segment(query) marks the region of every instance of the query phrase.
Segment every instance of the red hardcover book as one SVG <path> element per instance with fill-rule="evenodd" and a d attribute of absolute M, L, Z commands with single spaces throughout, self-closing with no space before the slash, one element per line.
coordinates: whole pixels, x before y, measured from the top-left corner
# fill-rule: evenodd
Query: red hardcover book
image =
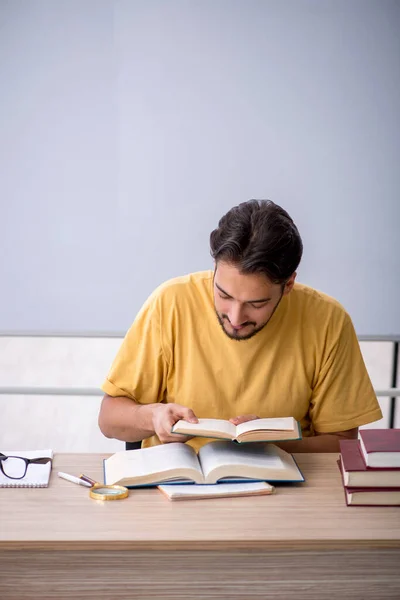
<path fill-rule="evenodd" d="M 346 504 L 349 506 L 400 506 L 400 487 L 352 487 L 344 485 L 344 489 Z M 342 482 L 344 483 L 344 474 L 341 461 L 337 461 L 342 478 Z"/>
<path fill-rule="evenodd" d="M 359 431 L 360 441 L 360 447 L 367 466 L 378 468 L 400 468 L 400 429 L 363 429 Z"/>
<path fill-rule="evenodd" d="M 360 447 L 360 443 L 358 439 L 352 440 L 340 440 L 340 451 L 341 449 L 340 461 L 343 472 L 343 480 L 345 486 L 360 487 L 400 487 L 400 468 L 374 468 L 366 466 Z"/>
<path fill-rule="evenodd" d="M 349 506 L 400 506 L 400 488 L 354 488 L 344 487 L 345 492 L 346 504 Z"/>

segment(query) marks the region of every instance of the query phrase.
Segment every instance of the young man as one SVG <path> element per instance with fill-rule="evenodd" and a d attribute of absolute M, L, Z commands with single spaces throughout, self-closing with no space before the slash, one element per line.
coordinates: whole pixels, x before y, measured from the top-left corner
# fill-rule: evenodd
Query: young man
<path fill-rule="evenodd" d="M 282 442 L 281 447 L 292 452 L 338 452 L 340 438 L 356 438 L 359 426 L 380 419 L 382 415 L 365 367 L 351 319 L 337 301 L 309 287 L 295 283 L 296 271 L 302 257 L 302 243 L 298 230 L 287 212 L 273 202 L 252 200 L 233 208 L 222 218 L 210 237 L 211 253 L 215 262 L 215 270 L 197 273 L 174 279 L 160 286 L 145 303 L 127 334 L 103 386 L 105 394 L 99 416 L 99 425 L 104 435 L 126 441 L 144 440 L 143 446 L 187 440 L 195 449 L 207 441 L 201 438 L 189 438 L 170 433 L 172 425 L 180 419 L 196 422 L 198 418 L 228 418 L 235 424 L 256 418 L 292 416 L 301 422 L 303 436 L 302 441 Z"/>

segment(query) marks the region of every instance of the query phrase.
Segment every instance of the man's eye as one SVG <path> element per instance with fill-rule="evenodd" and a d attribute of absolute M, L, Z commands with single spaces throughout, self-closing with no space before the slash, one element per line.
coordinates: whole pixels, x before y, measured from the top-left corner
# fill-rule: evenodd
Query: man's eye
<path fill-rule="evenodd" d="M 250 304 L 251 307 L 257 309 L 259 309 L 265 307 L 268 303 L 266 302 L 262 304 Z"/>

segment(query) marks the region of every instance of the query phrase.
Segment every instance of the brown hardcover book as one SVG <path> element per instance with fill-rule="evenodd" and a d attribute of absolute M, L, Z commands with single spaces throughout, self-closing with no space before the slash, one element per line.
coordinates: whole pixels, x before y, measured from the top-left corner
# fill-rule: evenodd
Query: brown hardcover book
<path fill-rule="evenodd" d="M 378 468 L 400 468 L 400 429 L 364 429 L 359 431 L 360 441 L 360 448 L 367 466 Z"/>
<path fill-rule="evenodd" d="M 341 449 L 340 461 L 343 473 L 343 477 L 344 485 L 356 487 L 400 487 L 400 468 L 376 468 L 368 467 L 365 462 L 360 448 L 360 444 L 359 440 L 340 440 L 340 451 Z"/>
<path fill-rule="evenodd" d="M 346 504 L 349 506 L 400 506 L 400 487 L 357 487 L 343 485 L 344 489 Z M 342 478 L 342 482 L 344 483 L 344 474 L 342 469 L 342 465 L 340 460 L 337 461 Z"/>
<path fill-rule="evenodd" d="M 400 506 L 400 488 L 345 488 L 346 505 L 351 506 Z"/>

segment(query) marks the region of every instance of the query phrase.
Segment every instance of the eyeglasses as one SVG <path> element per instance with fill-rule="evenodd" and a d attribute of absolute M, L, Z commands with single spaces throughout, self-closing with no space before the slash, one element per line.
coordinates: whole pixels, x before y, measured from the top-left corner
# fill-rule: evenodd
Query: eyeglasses
<path fill-rule="evenodd" d="M 46 464 L 52 460 L 50 457 L 43 457 L 30 459 L 22 457 L 14 456 L 7 456 L 1 453 L 0 454 L 0 470 L 7 478 L 19 480 L 25 477 L 29 464 Z"/>

